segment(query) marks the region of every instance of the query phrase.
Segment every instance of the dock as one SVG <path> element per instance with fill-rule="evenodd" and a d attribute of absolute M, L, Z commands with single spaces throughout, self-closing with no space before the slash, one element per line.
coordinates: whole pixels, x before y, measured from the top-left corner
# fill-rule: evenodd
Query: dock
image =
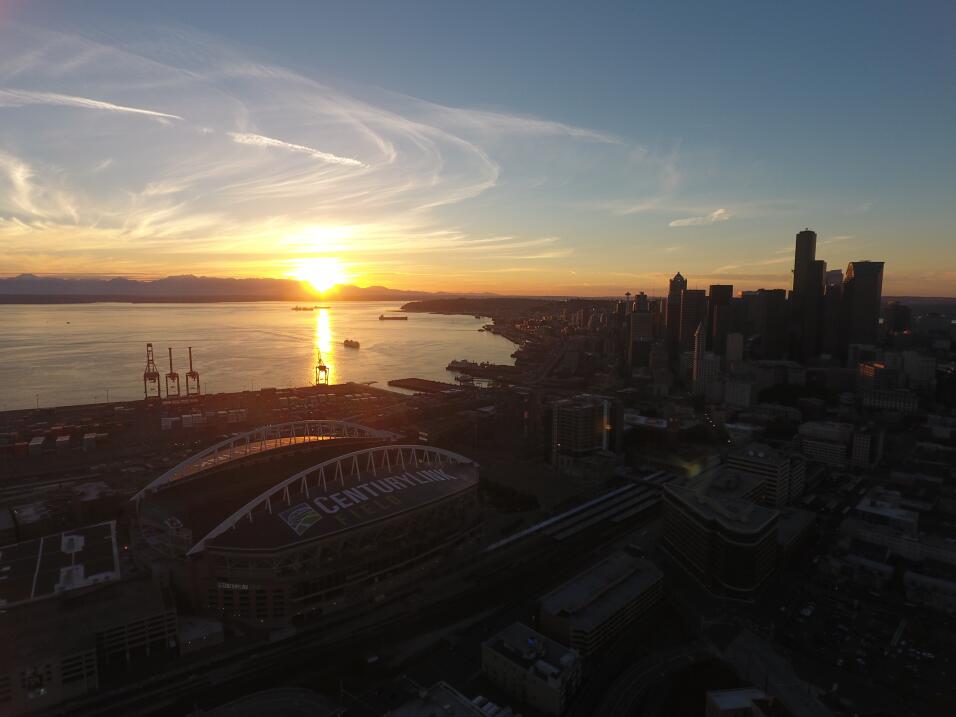
<path fill-rule="evenodd" d="M 418 378 L 406 378 L 400 379 L 389 380 L 387 385 L 423 393 L 442 393 L 450 390 L 459 391 L 463 390 L 459 385 Z"/>

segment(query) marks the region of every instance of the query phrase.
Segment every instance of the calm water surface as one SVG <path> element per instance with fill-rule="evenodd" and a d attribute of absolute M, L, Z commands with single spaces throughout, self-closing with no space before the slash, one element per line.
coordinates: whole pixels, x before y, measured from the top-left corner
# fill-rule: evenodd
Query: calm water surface
<path fill-rule="evenodd" d="M 40 306 L 0 305 L 0 410 L 35 406 L 38 395 L 40 407 L 106 401 L 126 400 L 142 398 L 146 343 L 152 341 L 160 374 L 168 372 L 167 347 L 173 347 L 174 366 L 185 390 L 188 345 L 193 347 L 194 366 L 199 373 L 204 393 L 312 384 L 317 351 L 331 370 L 332 383 L 376 381 L 384 387 L 388 379 L 415 377 L 451 382 L 454 376 L 444 369 L 450 360 L 458 358 L 511 364 L 515 345 L 499 336 L 477 330 L 488 321 L 467 316 L 409 314 L 409 321 L 378 321 L 379 314 L 397 310 L 396 303 L 348 302 L 322 304 L 330 308 L 306 312 L 291 311 L 292 303 L 261 303 L 193 304 L 101 304 Z M 346 338 L 361 342 L 359 350 L 343 347 Z"/>

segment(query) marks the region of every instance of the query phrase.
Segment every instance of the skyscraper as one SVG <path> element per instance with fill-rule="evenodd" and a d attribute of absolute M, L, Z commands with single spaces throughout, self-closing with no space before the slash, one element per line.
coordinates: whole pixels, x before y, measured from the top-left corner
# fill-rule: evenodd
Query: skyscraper
<path fill-rule="evenodd" d="M 552 464 L 564 468 L 576 459 L 609 447 L 608 435 L 610 403 L 605 399 L 587 394 L 558 401 L 552 407 Z"/>
<path fill-rule="evenodd" d="M 911 324 L 912 312 L 908 306 L 901 304 L 897 301 L 891 301 L 886 306 L 884 310 L 884 322 L 886 330 L 892 333 L 901 333 L 910 330 Z"/>
<path fill-rule="evenodd" d="M 797 293 L 801 291 L 807 270 L 815 259 L 816 242 L 817 236 L 815 232 L 807 228 L 796 235 L 795 254 L 793 274 L 793 292 Z"/>
<path fill-rule="evenodd" d="M 743 334 L 736 332 L 728 334 L 726 338 L 725 360 L 727 364 L 728 370 L 735 370 L 743 360 L 744 352 L 744 338 Z"/>
<path fill-rule="evenodd" d="M 832 356 L 842 356 L 845 344 L 842 335 L 842 320 L 843 275 L 842 270 L 827 271 L 827 283 L 824 297 L 821 324 L 821 351 Z"/>
<path fill-rule="evenodd" d="M 707 348 L 719 354 L 723 352 L 730 323 L 730 304 L 733 297 L 733 285 L 711 285 L 709 289 L 707 323 L 706 322 Z"/>
<path fill-rule="evenodd" d="M 687 280 L 678 272 L 670 281 L 666 309 L 666 331 L 669 353 L 675 356 L 680 343 L 681 303 L 682 292 L 687 288 Z"/>
<path fill-rule="evenodd" d="M 812 230 L 806 229 L 796 235 L 793 276 L 793 286 L 790 298 L 791 317 L 790 324 L 790 353 L 793 358 L 804 361 L 817 355 L 820 351 L 821 335 L 821 323 L 826 270 L 826 263 L 815 258 L 816 241 L 817 235 Z"/>
<path fill-rule="evenodd" d="M 759 336 L 759 340 L 757 353 L 763 358 L 772 359 L 783 358 L 786 352 L 787 344 L 787 304 L 786 289 L 759 289 L 751 298 L 751 305 L 749 309 L 753 331 Z"/>
<path fill-rule="evenodd" d="M 873 344 L 877 342 L 880 311 L 884 262 L 856 261 L 849 263 L 844 280 L 843 291 L 844 337 L 847 344 Z"/>
<path fill-rule="evenodd" d="M 707 299 L 705 290 L 691 290 L 685 289 L 681 296 L 680 331 L 679 338 L 681 351 L 693 350 L 695 333 L 699 325 L 706 321 L 707 309 Z"/>
<path fill-rule="evenodd" d="M 636 311 L 630 314 L 629 319 L 628 352 L 628 364 L 630 369 L 640 366 L 647 366 L 651 348 L 655 337 L 654 330 L 654 315 L 645 309 Z"/>
<path fill-rule="evenodd" d="M 842 285 L 843 281 L 843 273 L 842 269 L 834 269 L 832 270 L 828 270 L 825 275 L 825 283 L 827 287 L 835 284 L 838 285 Z"/>
<path fill-rule="evenodd" d="M 693 359 L 692 370 L 693 392 L 698 395 L 704 393 L 704 383 L 702 373 L 702 366 L 705 350 L 706 331 L 702 321 L 698 326 L 694 334 L 694 343 L 693 348 L 694 354 Z"/>

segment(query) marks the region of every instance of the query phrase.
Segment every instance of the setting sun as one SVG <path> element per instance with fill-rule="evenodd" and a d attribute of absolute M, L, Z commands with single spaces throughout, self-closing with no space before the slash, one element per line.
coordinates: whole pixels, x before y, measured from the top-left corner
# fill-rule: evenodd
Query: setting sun
<path fill-rule="evenodd" d="M 317 292 L 324 292 L 336 285 L 346 283 L 347 277 L 339 260 L 331 257 L 303 260 L 293 275 L 297 280 L 308 282 Z"/>

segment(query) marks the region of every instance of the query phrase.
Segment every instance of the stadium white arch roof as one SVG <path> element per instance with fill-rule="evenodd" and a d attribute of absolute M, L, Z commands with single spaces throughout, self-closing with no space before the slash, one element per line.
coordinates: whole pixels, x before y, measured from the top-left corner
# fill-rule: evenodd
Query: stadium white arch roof
<path fill-rule="evenodd" d="M 347 479 L 392 472 L 398 469 L 409 469 L 422 467 L 475 463 L 471 459 L 449 450 L 423 445 L 383 445 L 359 450 L 324 461 L 284 479 L 241 507 L 192 545 L 187 556 L 203 551 L 206 543 L 235 526 L 241 520 L 254 521 L 254 514 L 257 509 L 273 514 L 273 504 L 292 506 L 290 487 L 297 485 L 299 492 L 309 496 L 310 486 L 316 489 L 327 490 L 327 484 L 338 482 L 344 489 Z"/>
<path fill-rule="evenodd" d="M 137 502 L 150 492 L 154 492 L 166 484 L 187 478 L 215 467 L 260 453 L 301 444 L 345 438 L 365 438 L 391 442 L 398 438 L 397 434 L 343 420 L 301 420 L 277 424 L 269 424 L 226 439 L 190 456 L 152 481 L 137 493 L 132 499 Z"/>

